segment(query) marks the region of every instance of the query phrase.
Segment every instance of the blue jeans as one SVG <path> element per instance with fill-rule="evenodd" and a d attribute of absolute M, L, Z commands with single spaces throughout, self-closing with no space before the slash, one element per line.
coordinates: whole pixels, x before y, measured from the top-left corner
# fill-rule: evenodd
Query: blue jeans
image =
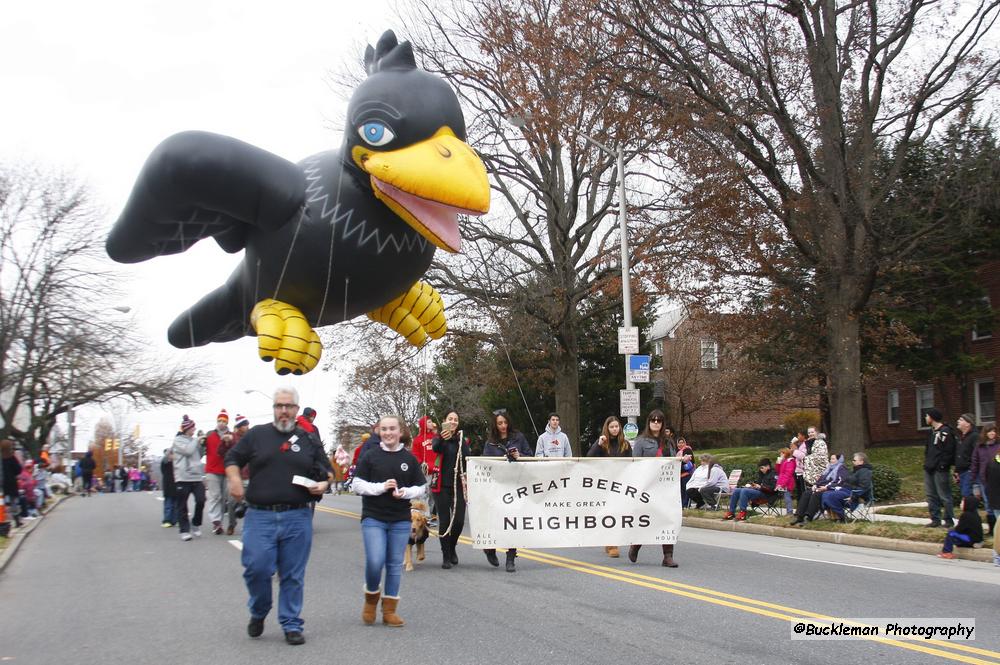
<path fill-rule="evenodd" d="M 244 569 L 244 578 L 249 594 L 248 608 L 252 618 L 264 618 L 272 608 L 272 577 L 276 570 L 279 576 L 278 620 L 284 632 L 302 632 L 303 621 L 300 617 L 303 604 L 304 576 L 310 552 L 313 532 L 312 511 L 308 508 L 277 512 L 249 508 L 244 519 L 242 562 Z"/>
<path fill-rule="evenodd" d="M 164 497 L 163 506 L 163 522 L 173 525 L 177 523 L 177 503 L 175 497 Z"/>
<path fill-rule="evenodd" d="M 731 496 L 729 507 L 729 512 L 735 512 L 736 505 L 740 511 L 745 511 L 750 502 L 764 496 L 762 492 L 754 488 L 742 487 L 734 490 Z"/>
<path fill-rule="evenodd" d="M 973 495 L 972 486 L 973 488 L 973 479 L 971 469 L 958 473 L 959 479 L 960 493 L 962 497 L 971 496 Z"/>
<path fill-rule="evenodd" d="M 946 553 L 952 552 L 954 546 L 963 547 L 972 547 L 973 545 L 971 538 L 967 535 L 959 533 L 951 529 L 946 536 L 943 544 L 942 551 Z"/>
<path fill-rule="evenodd" d="M 405 549 L 408 542 L 411 525 L 410 520 L 391 522 L 385 522 L 371 518 L 364 518 L 361 523 L 366 560 L 365 573 L 366 592 L 377 592 L 381 585 L 383 569 L 385 570 L 385 581 L 383 595 L 390 597 L 398 597 L 400 588 Z"/>
<path fill-rule="evenodd" d="M 845 501 L 852 498 L 852 491 L 849 489 L 841 489 L 837 490 L 828 490 L 821 493 L 821 505 L 825 508 L 829 509 L 841 518 L 845 518 Z"/>

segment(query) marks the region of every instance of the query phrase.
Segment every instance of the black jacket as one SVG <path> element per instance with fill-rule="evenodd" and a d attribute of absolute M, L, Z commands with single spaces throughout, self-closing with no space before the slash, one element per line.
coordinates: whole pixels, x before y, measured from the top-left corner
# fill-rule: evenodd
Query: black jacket
<path fill-rule="evenodd" d="M 767 495 L 774 494 L 776 490 L 777 480 L 776 474 L 773 467 L 768 469 L 768 471 L 762 473 L 758 471 L 758 477 L 756 482 L 760 487 L 760 491 Z"/>
<path fill-rule="evenodd" d="M 589 457 L 632 457 L 632 451 L 630 446 L 626 446 L 624 452 L 618 452 L 617 440 L 610 443 L 608 453 L 604 449 L 600 444 L 600 440 L 597 440 L 589 450 L 586 456 Z"/>
<path fill-rule="evenodd" d="M 1000 497 L 1000 463 L 997 459 L 1000 455 L 1000 453 L 990 458 L 987 463 L 985 469 L 984 476 L 986 483 L 986 497 Z M 994 507 L 991 504 L 991 509 Z"/>
<path fill-rule="evenodd" d="M 497 442 L 489 440 L 486 443 L 483 450 L 483 456 L 491 456 L 496 457 L 503 456 L 507 456 L 507 451 L 512 448 L 516 448 L 520 456 L 529 457 L 534 457 L 534 451 L 530 446 L 522 433 L 517 431 L 509 432 L 508 438 Z"/>
<path fill-rule="evenodd" d="M 161 487 L 164 498 L 175 498 L 177 494 L 173 467 L 173 463 L 169 458 L 165 457 L 161 460 Z"/>
<path fill-rule="evenodd" d="M 982 521 L 978 512 L 978 501 L 973 497 L 965 497 L 965 503 L 966 507 L 961 514 L 954 530 L 959 533 L 969 536 L 972 543 L 977 543 L 983 541 Z"/>
<path fill-rule="evenodd" d="M 846 476 L 845 486 L 853 490 L 858 490 L 862 491 L 865 498 L 871 496 L 873 491 L 873 468 L 868 462 L 856 468 Z"/>
<path fill-rule="evenodd" d="M 455 473 L 455 469 L 460 445 L 461 445 L 462 461 L 458 474 L 466 473 L 467 461 L 471 453 L 468 443 L 463 440 L 459 444 L 459 435 L 465 436 L 460 430 L 452 435 L 451 440 L 445 440 L 439 435 L 433 439 L 432 451 L 441 455 L 440 473 L 441 483 L 441 492 L 454 493 L 461 497 L 461 480 Z"/>
<path fill-rule="evenodd" d="M 978 430 L 974 427 L 957 442 L 955 457 L 955 471 L 960 473 L 970 469 L 972 462 L 972 458 L 975 448 L 978 443 Z"/>
<path fill-rule="evenodd" d="M 933 430 L 929 434 L 925 450 L 924 471 L 947 471 L 955 463 L 956 437 L 954 430 L 948 424 L 942 424 L 940 428 Z"/>

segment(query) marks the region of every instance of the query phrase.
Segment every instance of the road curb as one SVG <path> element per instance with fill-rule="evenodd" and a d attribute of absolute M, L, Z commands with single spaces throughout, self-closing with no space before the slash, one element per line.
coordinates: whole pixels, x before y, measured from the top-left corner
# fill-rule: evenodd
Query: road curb
<path fill-rule="evenodd" d="M 825 542 L 846 545 L 911 553 L 935 555 L 941 551 L 941 545 L 936 543 L 903 540 L 873 536 L 835 532 L 815 531 L 786 527 L 780 527 L 694 517 L 683 517 L 682 526 L 722 531 L 728 531 L 816 542 Z M 958 559 L 993 563 L 993 549 L 985 545 L 983 548 L 954 548 Z M 942 542 L 944 534 L 942 530 Z"/>
<path fill-rule="evenodd" d="M 8 545 L 0 554 L 0 574 L 2 574 L 8 564 L 12 559 L 23 542 L 45 519 L 40 520 L 36 519 L 16 533 L 12 532 L 8 539 Z M 72 494 L 64 494 L 58 496 L 54 502 L 43 509 L 43 515 L 47 515 L 65 500 L 76 495 Z"/>

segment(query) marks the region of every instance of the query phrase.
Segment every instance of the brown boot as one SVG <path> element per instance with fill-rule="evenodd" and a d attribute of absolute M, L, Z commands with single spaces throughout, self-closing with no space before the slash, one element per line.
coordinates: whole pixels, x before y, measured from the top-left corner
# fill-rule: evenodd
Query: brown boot
<path fill-rule="evenodd" d="M 399 627 L 406 623 L 396 613 L 397 606 L 399 601 L 399 597 L 382 596 L 382 607 L 383 623 L 388 626 Z"/>
<path fill-rule="evenodd" d="M 362 616 L 363 622 L 367 625 L 372 625 L 375 623 L 377 607 L 380 599 L 381 591 L 370 592 L 365 589 L 365 600 Z"/>
<path fill-rule="evenodd" d="M 607 554 L 611 558 L 619 558 L 620 555 L 618 546 L 610 546 L 606 548 Z"/>
<path fill-rule="evenodd" d="M 662 547 L 663 557 L 662 566 L 667 567 L 674 568 L 678 567 L 678 564 L 674 562 L 673 557 L 674 545 L 663 544 Z"/>
<path fill-rule="evenodd" d="M 628 559 L 633 563 L 637 562 L 637 558 L 641 545 L 630 545 L 628 552 Z"/>

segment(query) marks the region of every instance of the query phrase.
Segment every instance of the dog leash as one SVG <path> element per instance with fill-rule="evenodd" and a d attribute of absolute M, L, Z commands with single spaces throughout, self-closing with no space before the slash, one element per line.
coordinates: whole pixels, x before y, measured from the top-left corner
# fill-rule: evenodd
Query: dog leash
<path fill-rule="evenodd" d="M 459 470 L 461 467 L 463 459 L 463 451 L 464 433 L 460 429 L 459 433 L 457 453 L 453 474 L 453 494 L 452 507 L 448 527 L 444 532 L 439 532 L 439 538 L 449 536 L 453 526 L 457 509 L 458 495 L 458 485 Z M 463 487 L 463 499 L 465 498 Z"/>

